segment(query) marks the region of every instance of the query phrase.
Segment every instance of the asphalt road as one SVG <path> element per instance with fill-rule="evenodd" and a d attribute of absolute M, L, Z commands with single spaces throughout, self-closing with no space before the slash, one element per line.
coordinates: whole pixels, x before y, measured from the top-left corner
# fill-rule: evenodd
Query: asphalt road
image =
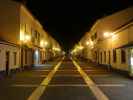
<path fill-rule="evenodd" d="M 101 94 L 100 95 L 98 91 L 108 98 L 108 100 L 133 100 L 133 94 L 132 96 L 133 90 L 133 82 L 132 80 L 128 78 L 118 74 L 100 66 L 97 66 L 91 63 L 86 63 L 82 61 L 76 60 L 77 66 L 76 66 L 70 58 L 66 58 L 65 57 L 59 65 L 59 61 L 47 62 L 47 64 L 35 67 L 32 68 L 32 69 L 21 72 L 14 74 L 9 77 L 1 77 L 0 80 L 0 100 L 32 100 L 28 98 L 31 97 L 35 98 L 37 97 L 41 100 L 97 100 Z M 83 75 L 82 76 L 82 71 L 87 75 L 87 76 Z M 89 81 L 85 80 L 86 78 L 90 79 Z M 78 69 L 78 66 L 81 68 L 82 69 Z M 90 86 L 89 82 L 92 82 Z"/>

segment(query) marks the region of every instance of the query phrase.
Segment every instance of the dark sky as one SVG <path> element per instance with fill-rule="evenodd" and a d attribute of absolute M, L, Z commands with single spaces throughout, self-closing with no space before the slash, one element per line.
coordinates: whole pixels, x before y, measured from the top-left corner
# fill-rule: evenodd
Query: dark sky
<path fill-rule="evenodd" d="M 27 6 L 33 14 L 35 16 L 39 19 L 40 23 L 44 26 L 44 29 L 48 32 L 60 43 L 62 47 L 66 50 L 70 49 L 75 43 L 79 41 L 86 31 L 88 31 L 95 21 L 99 18 L 113 13 L 114 12 L 118 11 L 133 5 L 132 0 L 84 0 L 86 1 L 82 0 L 27 0 Z"/>

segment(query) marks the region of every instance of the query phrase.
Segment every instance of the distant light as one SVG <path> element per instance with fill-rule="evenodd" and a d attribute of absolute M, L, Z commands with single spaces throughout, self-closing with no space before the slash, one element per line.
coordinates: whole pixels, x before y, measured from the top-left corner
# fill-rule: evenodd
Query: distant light
<path fill-rule="evenodd" d="M 81 50 L 85 47 L 82 46 L 77 47 Z"/>
<path fill-rule="evenodd" d="M 53 47 L 52 49 L 56 51 L 61 51 L 61 49 L 59 48 Z"/>
<path fill-rule="evenodd" d="M 45 41 L 41 40 L 40 45 L 42 47 L 44 47 L 44 42 Z"/>
<path fill-rule="evenodd" d="M 30 35 L 25 35 L 25 39 L 26 41 L 30 41 L 31 38 Z"/>
<path fill-rule="evenodd" d="M 91 41 L 90 40 L 90 45 L 93 46 L 93 42 Z"/>
<path fill-rule="evenodd" d="M 47 45 L 48 47 L 48 42 L 46 40 L 44 43 L 45 48 Z"/>
<path fill-rule="evenodd" d="M 109 32 L 105 32 L 104 35 L 104 37 L 109 37 L 110 35 L 110 33 Z"/>
<path fill-rule="evenodd" d="M 90 44 L 88 40 L 86 43 L 86 45 L 89 45 Z"/>

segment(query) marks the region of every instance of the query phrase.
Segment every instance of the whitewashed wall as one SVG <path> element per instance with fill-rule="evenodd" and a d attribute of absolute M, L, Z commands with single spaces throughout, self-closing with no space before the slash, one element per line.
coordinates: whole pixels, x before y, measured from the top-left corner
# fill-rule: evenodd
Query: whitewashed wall
<path fill-rule="evenodd" d="M 9 62 L 10 60 L 9 65 L 10 69 L 14 69 L 19 68 L 20 64 L 20 60 L 19 56 L 20 58 L 19 53 L 20 55 L 19 51 L 20 51 L 18 47 L 9 46 L 9 45 L 0 44 L 0 71 L 4 71 L 6 68 L 6 51 L 9 51 L 10 53 L 10 58 Z M 17 54 L 16 61 L 16 65 L 14 65 L 14 57 L 13 53 L 16 52 Z"/>

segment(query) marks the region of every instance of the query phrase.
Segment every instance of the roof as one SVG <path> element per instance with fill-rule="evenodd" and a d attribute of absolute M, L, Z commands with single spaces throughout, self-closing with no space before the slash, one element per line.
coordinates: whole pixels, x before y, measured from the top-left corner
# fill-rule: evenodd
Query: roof
<path fill-rule="evenodd" d="M 98 33 L 102 33 L 107 31 L 112 32 L 113 32 L 125 25 L 126 25 L 133 21 L 133 6 L 131 7 L 130 7 L 121 11 L 117 12 L 113 14 L 102 18 L 96 21 L 96 22 L 91 29 L 92 33 L 95 29 Z"/>

